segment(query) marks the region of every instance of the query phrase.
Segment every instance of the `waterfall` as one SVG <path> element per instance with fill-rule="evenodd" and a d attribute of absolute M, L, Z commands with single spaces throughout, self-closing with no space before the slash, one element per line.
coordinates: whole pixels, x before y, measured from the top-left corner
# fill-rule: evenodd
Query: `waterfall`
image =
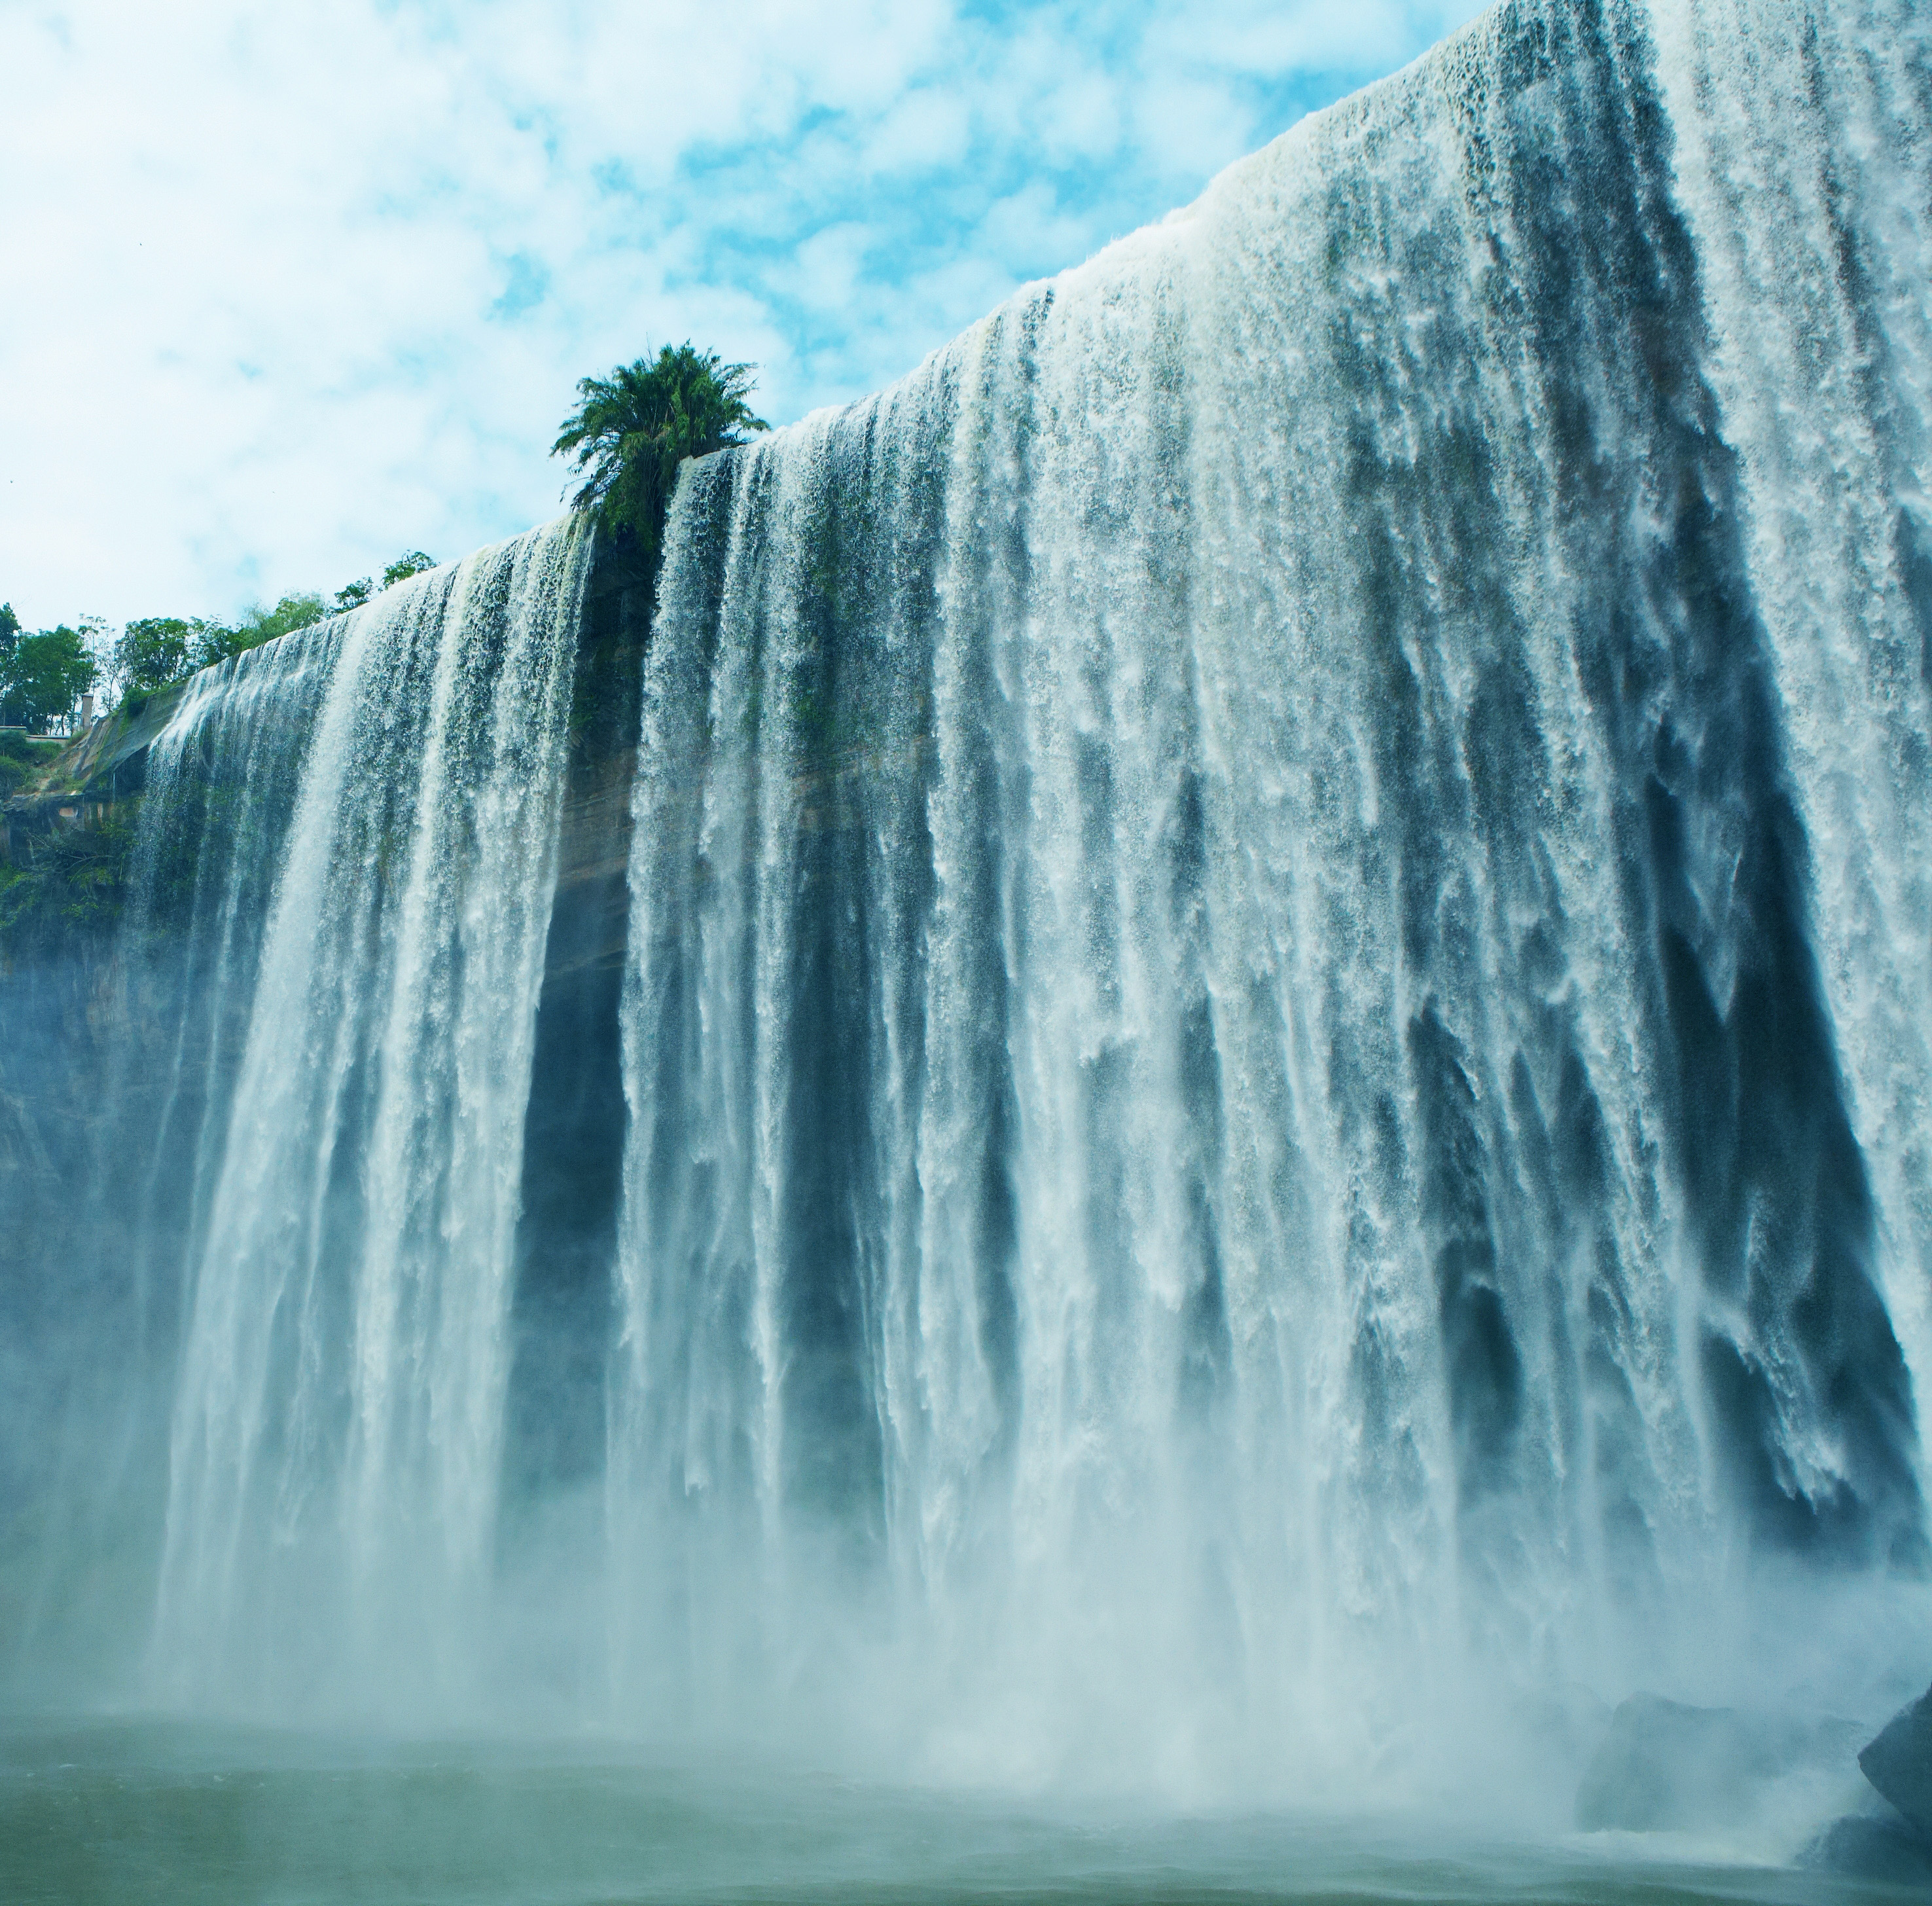
<path fill-rule="evenodd" d="M 1902 8 L 1665 8 L 1516 4 L 1223 176 L 1197 206 L 1015 299 L 887 393 L 694 467 L 678 489 L 644 695 L 625 1047 L 630 1113 L 610 1488 L 626 1658 L 696 1661 L 695 1711 L 818 1654 L 847 1601 L 857 1631 L 904 1633 L 949 1701 L 993 1679 L 1013 1712 L 1081 1711 L 1099 1735 L 1226 1730 L 1308 1709 L 1346 1728 L 1472 1670 L 1523 1685 L 1692 1676 L 1746 1631 L 1754 1556 L 1916 1568 L 1924 1550 L 1908 1346 L 1924 1367 L 1928 612 L 1923 577 L 1928 49 Z"/>
<path fill-rule="evenodd" d="M 506 1361 L 508 1285 L 525 1103 L 551 886 L 586 535 L 568 521 L 397 589 L 247 669 L 251 719 L 206 733 L 218 778 L 225 746 L 252 746 L 266 726 L 302 756 L 298 785 L 250 973 L 246 1038 L 208 1149 L 208 1179 L 190 1244 L 193 1268 L 172 1433 L 170 1502 L 153 1658 L 160 1684 L 176 1697 L 310 1703 L 358 1664 L 418 1656 L 423 1688 L 459 1686 L 475 1629 L 465 1624 L 489 1553 Z M 165 788 L 234 690 L 222 684 L 184 704 L 160 749 Z"/>
<path fill-rule="evenodd" d="M 1928 1553 L 1917 1394 L 1932 1380 L 1932 866 L 1931 44 L 1904 0 L 1507 0 L 1460 35 L 1225 173 L 1195 206 L 1009 302 L 886 392 L 685 467 L 655 596 L 578 522 L 532 533 L 198 679 L 153 752 L 122 959 L 128 999 L 178 998 L 127 1073 L 141 1112 L 111 1150 L 112 1244 L 159 1370 L 149 1694 L 192 1709 L 442 1719 L 514 1710 L 644 1733 L 868 1742 L 928 1770 L 1294 1784 L 1429 1760 L 1473 1779 L 1477 1738 L 1544 1740 L 1574 1688 L 1711 1697 L 1893 1670 Z"/>
<path fill-rule="evenodd" d="M 1678 190 L 1696 242 L 1713 340 L 1708 371 L 1743 473 L 1751 583 L 1782 710 L 1788 768 L 1812 853 L 1812 920 L 1856 1136 L 1878 1197 L 1880 1278 L 1921 1393 L 1932 1379 L 1932 1193 L 1927 1144 L 1932 1020 L 1932 502 L 1924 484 L 1932 446 L 1932 320 L 1924 249 L 1932 197 L 1924 141 L 1929 29 L 1916 14 L 1847 7 L 1828 16 L 1831 32 L 1803 31 L 1730 5 L 1674 12 L 1659 26 L 1660 77 L 1680 133 Z"/>

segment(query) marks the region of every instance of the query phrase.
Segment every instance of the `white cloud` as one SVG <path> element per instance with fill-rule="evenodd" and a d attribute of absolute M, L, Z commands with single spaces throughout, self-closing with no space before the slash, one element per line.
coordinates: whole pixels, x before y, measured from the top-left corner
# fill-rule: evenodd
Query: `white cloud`
<path fill-rule="evenodd" d="M 544 455 L 582 375 L 687 336 L 761 365 L 760 407 L 778 422 L 896 377 L 1027 278 L 1068 264 L 1195 194 L 1214 170 L 1349 83 L 1398 64 L 1474 9 L 1473 0 L 1258 5 L 1251 0 L 1104 0 L 988 10 L 960 0 L 742 0 L 728 11 L 692 0 L 74 0 L 66 5 L 0 5 L 0 590 L 32 626 L 86 614 L 221 613 L 292 587 L 333 587 L 414 545 L 448 557 L 554 513 L 566 473 Z"/>
<path fill-rule="evenodd" d="M 844 221 L 824 227 L 798 247 L 790 267 L 782 273 L 802 302 L 818 311 L 848 311 L 858 290 L 860 273 L 866 254 L 877 241 L 872 229 L 856 221 Z"/>
<path fill-rule="evenodd" d="M 944 79 L 937 83 L 917 86 L 894 102 L 882 116 L 867 141 L 865 157 L 872 173 L 911 172 L 963 163 L 968 154 L 972 128 L 970 101 L 956 80 Z"/>

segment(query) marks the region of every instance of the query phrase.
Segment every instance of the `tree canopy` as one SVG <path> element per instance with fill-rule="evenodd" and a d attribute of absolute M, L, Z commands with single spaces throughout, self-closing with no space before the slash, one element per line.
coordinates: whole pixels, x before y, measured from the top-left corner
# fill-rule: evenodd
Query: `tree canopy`
<path fill-rule="evenodd" d="M 80 695 L 94 686 L 98 666 L 82 631 L 63 625 L 32 635 L 19 633 L 15 620 L 14 638 L 0 655 L 0 725 L 19 726 L 38 733 L 70 715 Z"/>
<path fill-rule="evenodd" d="M 749 434 L 770 428 L 748 408 L 754 366 L 724 364 L 717 353 L 698 350 L 688 340 L 682 347 L 663 347 L 656 356 L 616 368 L 607 378 L 586 377 L 578 386 L 579 402 L 551 449 L 585 479 L 572 500 L 577 507 L 594 511 L 600 524 L 622 545 L 632 545 L 652 569 L 660 557 L 662 529 L 680 461 L 746 441 Z"/>
<path fill-rule="evenodd" d="M 406 552 L 386 567 L 382 575 L 382 588 L 386 590 L 402 581 L 435 568 L 436 565 L 434 559 L 420 550 Z"/>
<path fill-rule="evenodd" d="M 434 559 L 422 551 L 407 551 L 385 568 L 380 587 L 369 575 L 356 579 L 335 592 L 326 613 L 340 614 L 364 605 L 376 596 L 401 581 L 437 566 Z"/>
<path fill-rule="evenodd" d="M 303 592 L 284 595 L 270 608 L 257 605 L 247 611 L 229 633 L 230 639 L 226 653 L 235 654 L 322 620 L 332 611 L 320 593 Z"/>
<path fill-rule="evenodd" d="M 368 576 L 346 585 L 328 600 L 315 591 L 285 593 L 272 608 L 256 604 L 231 624 L 202 617 L 152 617 L 131 620 L 106 652 L 106 674 L 111 686 L 122 695 L 154 692 L 237 654 L 372 600 L 380 591 Z M 435 566 L 433 559 L 420 551 L 407 551 L 385 569 L 382 589 Z"/>
<path fill-rule="evenodd" d="M 124 692 L 149 692 L 164 687 L 193 671 L 200 638 L 196 624 L 182 618 L 159 617 L 140 619 L 128 623 L 110 652 L 108 670 Z"/>
<path fill-rule="evenodd" d="M 581 479 L 571 500 L 591 512 L 620 548 L 632 550 L 653 572 L 661 559 L 664 523 L 681 462 L 738 444 L 770 426 L 750 410 L 754 369 L 686 342 L 578 384 L 578 404 L 551 447 Z M 82 626 L 25 633 L 10 604 L 0 603 L 0 724 L 40 731 L 64 718 L 102 674 L 122 696 L 152 692 L 248 649 L 369 602 L 380 590 L 371 575 L 346 583 L 329 599 L 311 592 L 285 594 L 270 608 L 257 604 L 232 625 L 208 619 L 159 616 L 131 620 L 110 644 L 105 626 L 83 618 Z M 435 566 L 430 556 L 408 550 L 382 571 L 382 590 Z"/>
<path fill-rule="evenodd" d="M 578 384 L 578 404 L 551 447 L 581 479 L 571 500 L 594 514 L 602 528 L 654 572 L 661 558 L 664 524 L 681 462 L 743 443 L 770 426 L 750 410 L 754 366 L 724 361 L 688 341 Z M 82 625 L 26 634 L 10 605 L 0 602 L 0 724 L 41 731 L 64 718 L 101 675 L 121 696 L 154 692 L 246 650 L 370 602 L 380 591 L 373 576 L 347 582 L 331 597 L 302 591 L 283 596 L 271 608 L 257 604 L 232 625 L 206 618 L 157 616 L 131 620 L 110 643 L 104 626 L 83 618 Z M 412 549 L 385 567 L 379 589 L 386 590 L 436 566 L 428 554 Z"/>

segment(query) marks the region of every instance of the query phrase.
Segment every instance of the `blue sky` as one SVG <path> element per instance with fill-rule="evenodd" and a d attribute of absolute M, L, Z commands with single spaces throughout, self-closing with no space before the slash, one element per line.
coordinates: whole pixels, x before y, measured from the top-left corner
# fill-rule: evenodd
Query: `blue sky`
<path fill-rule="evenodd" d="M 332 589 L 415 546 L 446 559 L 556 514 L 565 473 L 544 455 L 581 376 L 687 337 L 760 366 L 759 409 L 776 423 L 888 383 L 1029 279 L 1054 272 L 1193 197 L 1222 167 L 1358 85 L 1401 65 L 1480 9 L 1468 0 L 1092 0 L 1092 4 L 638 0 L 176 0 L 164 9 L 125 0 L 0 3 L 0 590 L 31 626 L 85 614 L 224 614 L 296 587 Z"/>

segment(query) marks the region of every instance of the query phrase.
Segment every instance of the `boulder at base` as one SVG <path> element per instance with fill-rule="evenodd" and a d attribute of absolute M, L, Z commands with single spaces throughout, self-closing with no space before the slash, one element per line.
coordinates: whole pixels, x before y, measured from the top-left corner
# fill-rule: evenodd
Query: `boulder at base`
<path fill-rule="evenodd" d="M 1932 1689 L 1901 1710 L 1859 1754 L 1858 1763 L 1874 1787 L 1924 1835 L 1932 1837 Z"/>
<path fill-rule="evenodd" d="M 1932 1850 L 1906 1822 L 1895 1817 L 1856 1814 L 1836 1820 L 1825 1829 L 1799 1857 L 1798 1864 L 1858 1879 L 1895 1885 L 1932 1887 Z"/>
<path fill-rule="evenodd" d="M 1696 1829 L 1735 1824 L 1750 1816 L 1767 1783 L 1799 1769 L 1841 1763 L 1848 1774 L 1858 1731 L 1852 1724 L 1837 1720 L 1796 1721 L 1738 1709 L 1698 1708 L 1645 1694 L 1623 1701 L 1612 1715 L 1609 1732 L 1586 1771 L 1576 1799 L 1576 1822 L 1580 1829 L 1645 1831 Z"/>

